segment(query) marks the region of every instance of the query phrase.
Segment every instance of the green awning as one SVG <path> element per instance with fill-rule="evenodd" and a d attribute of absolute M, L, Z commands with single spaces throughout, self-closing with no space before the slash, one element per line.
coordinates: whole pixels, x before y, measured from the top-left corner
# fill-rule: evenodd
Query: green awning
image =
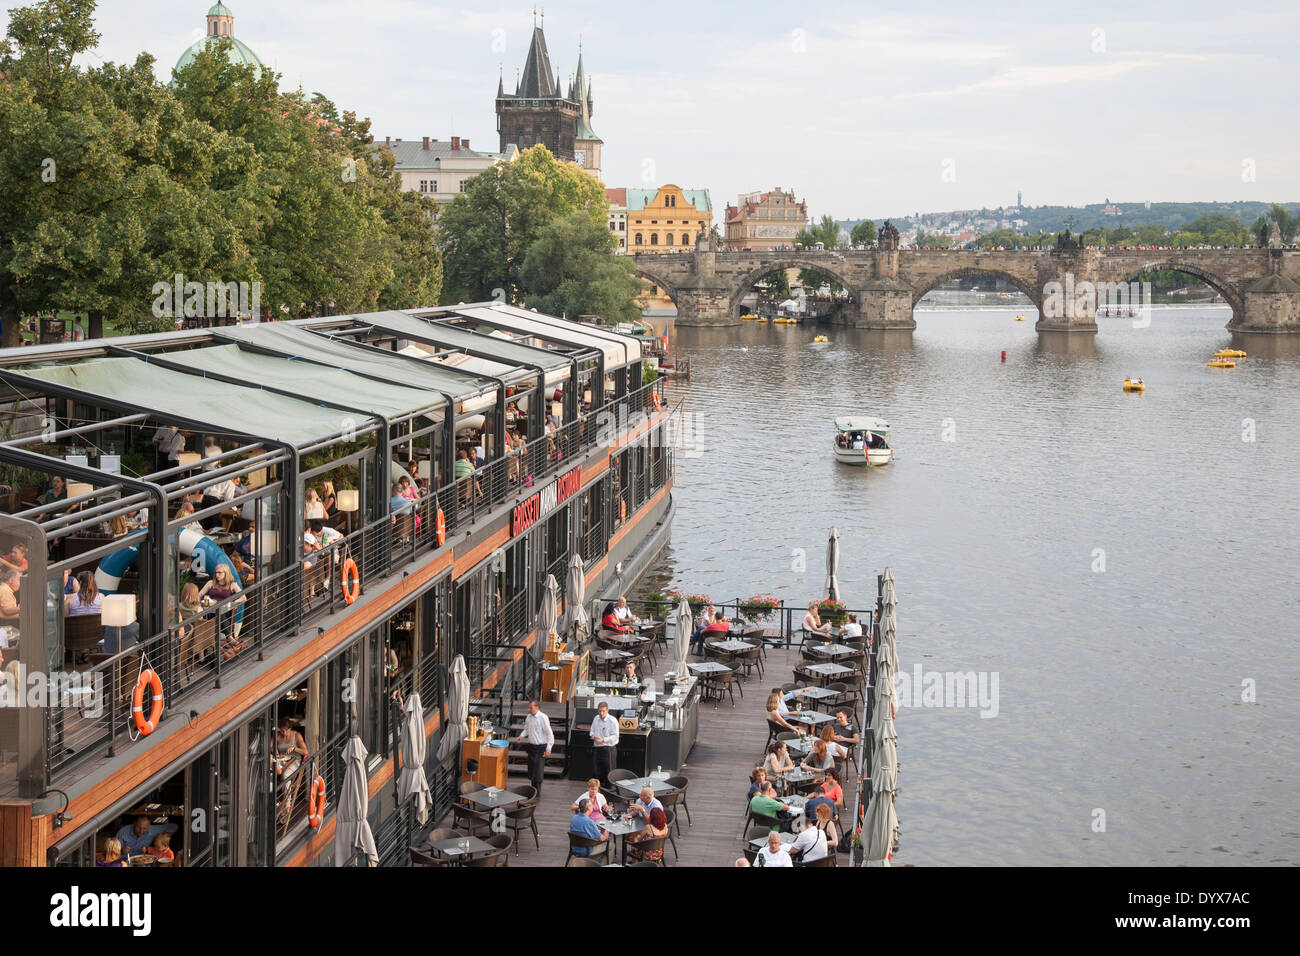
<path fill-rule="evenodd" d="M 504 365 L 514 367 L 540 366 L 546 372 L 570 367 L 571 360 L 565 355 L 516 342 L 422 319 L 404 312 L 387 311 L 379 313 L 356 315 L 352 317 L 360 324 L 366 324 L 417 341 L 424 339 L 449 348 L 485 352 Z"/>
<path fill-rule="evenodd" d="M 438 365 L 417 359 L 370 349 L 335 338 L 331 338 L 288 323 L 277 322 L 243 326 L 229 326 L 212 329 L 214 336 L 251 345 L 285 357 L 313 362 L 376 378 L 389 383 L 423 389 L 442 391 L 460 400 L 476 396 L 496 387 L 495 383 L 485 378 L 454 373 Z"/>
<path fill-rule="evenodd" d="M 299 447 L 339 434 L 347 428 L 345 413 L 306 401 L 270 393 L 252 386 L 245 387 L 175 371 L 134 358 L 105 358 L 65 365 L 26 370 L 20 373 L 32 379 L 81 390 L 109 401 L 152 411 L 160 420 L 181 419 L 199 423 L 216 433 L 235 432 L 281 441 Z M 204 348 L 176 353 L 168 358 L 202 368 Z"/>
<path fill-rule="evenodd" d="M 238 377 L 248 383 L 250 387 L 265 386 L 292 391 L 306 399 L 328 403 L 336 402 L 385 416 L 391 421 L 434 407 L 443 407 L 447 403 L 441 393 L 397 384 L 388 384 L 347 371 L 247 350 L 238 345 L 223 345 L 201 349 L 201 353 L 203 367 L 215 373 Z"/>

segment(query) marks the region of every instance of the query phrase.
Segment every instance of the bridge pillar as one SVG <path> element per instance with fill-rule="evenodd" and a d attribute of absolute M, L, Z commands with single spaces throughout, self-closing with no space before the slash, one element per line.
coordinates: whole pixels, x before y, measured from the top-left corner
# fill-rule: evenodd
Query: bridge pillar
<path fill-rule="evenodd" d="M 1035 327 L 1039 332 L 1097 332 L 1096 313 L 1100 273 L 1100 251 L 1093 246 L 1080 249 L 1054 250 L 1039 268 L 1039 287 L 1041 298 L 1037 304 L 1040 315 Z"/>
<path fill-rule="evenodd" d="M 913 330 L 917 327 L 912 313 L 913 303 L 913 290 L 905 283 L 896 279 L 878 279 L 867 283 L 863 288 L 854 291 L 857 307 L 857 314 L 850 323 L 846 314 L 846 323 L 858 328 L 877 330 Z"/>
<path fill-rule="evenodd" d="M 675 324 L 682 327 L 713 326 L 731 326 L 741 324 L 741 320 L 730 308 L 732 290 L 727 282 L 716 277 L 704 277 L 696 276 L 676 289 L 674 299 L 678 312 Z"/>
<path fill-rule="evenodd" d="M 1241 309 L 1234 308 L 1233 316 L 1227 326 L 1230 331 L 1246 333 L 1300 333 L 1300 284 L 1282 275 L 1275 273 L 1265 277 L 1244 283 L 1241 288 L 1243 305 Z"/>

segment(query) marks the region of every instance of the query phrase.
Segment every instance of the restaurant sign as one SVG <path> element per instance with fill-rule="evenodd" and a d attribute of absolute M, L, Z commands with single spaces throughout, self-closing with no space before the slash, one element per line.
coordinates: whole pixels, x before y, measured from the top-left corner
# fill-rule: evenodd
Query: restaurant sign
<path fill-rule="evenodd" d="M 511 525 L 511 536 L 516 536 L 527 530 L 577 493 L 581 486 L 581 467 L 578 465 L 513 509 Z"/>

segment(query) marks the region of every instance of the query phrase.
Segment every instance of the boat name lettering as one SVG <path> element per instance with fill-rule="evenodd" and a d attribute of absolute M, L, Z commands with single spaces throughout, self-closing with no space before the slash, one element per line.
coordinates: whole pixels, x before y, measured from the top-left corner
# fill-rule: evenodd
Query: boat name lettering
<path fill-rule="evenodd" d="M 513 509 L 511 525 L 511 536 L 516 536 L 525 531 L 577 493 L 581 485 L 581 466 L 572 469 Z"/>

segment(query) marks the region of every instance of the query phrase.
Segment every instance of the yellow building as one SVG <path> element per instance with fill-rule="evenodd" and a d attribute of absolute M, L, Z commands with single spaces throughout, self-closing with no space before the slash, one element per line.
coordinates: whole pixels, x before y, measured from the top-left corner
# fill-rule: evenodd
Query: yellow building
<path fill-rule="evenodd" d="M 667 184 L 658 188 L 644 189 L 631 188 L 607 190 L 612 212 L 616 206 L 621 217 L 626 216 L 626 250 L 628 254 L 679 254 L 692 253 L 698 239 L 711 231 L 714 222 L 708 189 L 684 189 L 674 184 Z M 646 312 L 651 314 L 674 309 L 672 301 L 657 288 L 646 282 Z"/>

